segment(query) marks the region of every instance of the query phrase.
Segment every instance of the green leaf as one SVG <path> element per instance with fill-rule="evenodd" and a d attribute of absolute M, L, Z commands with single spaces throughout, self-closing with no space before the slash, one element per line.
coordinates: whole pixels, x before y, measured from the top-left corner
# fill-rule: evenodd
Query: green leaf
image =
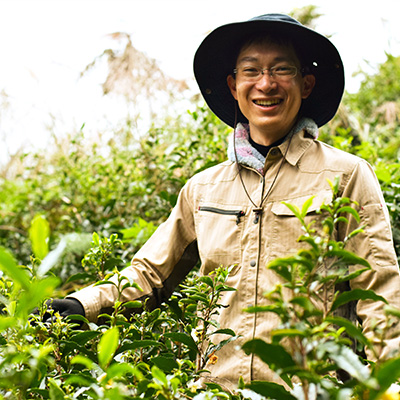
<path fill-rule="evenodd" d="M 72 341 L 78 343 L 82 345 L 97 337 L 102 333 L 98 331 L 83 331 L 85 332 L 80 332 L 76 334 L 71 336 L 70 339 Z"/>
<path fill-rule="evenodd" d="M 65 394 L 63 390 L 59 387 L 57 383 L 54 379 L 50 378 L 48 381 L 49 387 L 50 400 L 64 400 L 65 398 Z"/>
<path fill-rule="evenodd" d="M 338 213 L 347 213 L 352 215 L 358 223 L 360 222 L 360 218 L 358 212 L 353 208 L 349 206 L 345 206 L 340 208 L 339 207 Z"/>
<path fill-rule="evenodd" d="M 349 240 L 351 238 L 355 236 L 360 233 L 364 232 L 364 231 L 363 227 L 359 227 L 361 228 L 356 229 L 349 233 L 349 235 L 345 238 L 345 242 Z"/>
<path fill-rule="evenodd" d="M 178 332 L 171 332 L 169 333 L 165 333 L 164 336 L 165 337 L 172 339 L 174 341 L 185 344 L 187 346 L 192 350 L 198 353 L 198 349 L 196 344 L 194 340 L 189 334 Z"/>
<path fill-rule="evenodd" d="M 316 308 L 313 304 L 309 298 L 301 296 L 297 296 L 299 297 L 295 297 L 289 301 L 293 304 L 296 304 L 303 308 L 307 311 L 309 312 L 313 312 L 317 309 Z"/>
<path fill-rule="evenodd" d="M 28 276 L 26 272 L 22 268 L 18 266 L 12 255 L 4 248 L 0 248 L 0 268 L 7 276 L 13 280 L 13 282 L 19 284 L 23 289 L 28 290 L 30 286 L 30 281 Z"/>
<path fill-rule="evenodd" d="M 157 367 L 165 372 L 170 373 L 175 369 L 179 369 L 179 365 L 177 362 L 173 357 L 158 356 L 156 357 L 152 357 L 151 360 Z"/>
<path fill-rule="evenodd" d="M 356 278 L 360 275 L 366 271 L 370 270 L 372 268 L 361 268 L 359 269 L 358 269 L 354 272 L 350 274 L 346 275 L 343 275 L 338 278 L 336 282 L 339 283 L 352 280 Z"/>
<path fill-rule="evenodd" d="M 117 350 L 119 339 L 119 332 L 117 327 L 113 327 L 106 331 L 103 335 L 98 345 L 98 358 L 100 366 L 104 369 L 108 366 L 114 356 L 116 350 Z"/>
<path fill-rule="evenodd" d="M 366 346 L 370 345 L 368 340 L 363 334 L 361 330 L 350 321 L 347 319 L 340 317 L 327 317 L 325 320 L 328 322 L 341 327 L 344 327 L 348 335 L 352 337 L 361 343 L 365 346 Z"/>
<path fill-rule="evenodd" d="M 289 353 L 280 345 L 270 344 L 260 339 L 254 339 L 245 343 L 242 347 L 246 354 L 248 355 L 252 353 L 257 355 L 261 360 L 270 366 L 274 370 L 287 368 L 289 367 L 293 367 L 296 365 Z"/>
<path fill-rule="evenodd" d="M 376 293 L 371 290 L 357 289 L 352 289 L 354 290 L 347 291 L 340 294 L 334 301 L 332 305 L 332 311 L 336 310 L 339 307 L 352 301 L 365 300 L 381 301 L 387 304 L 386 299 L 381 296 L 377 295 Z"/>
<path fill-rule="evenodd" d="M 95 246 L 99 246 L 100 244 L 100 240 L 99 235 L 95 232 L 93 232 L 92 239 L 93 242 Z"/>
<path fill-rule="evenodd" d="M 229 329 L 219 329 L 215 331 L 210 334 L 210 336 L 216 334 L 224 334 L 228 335 L 235 336 L 235 332 L 233 330 Z"/>
<path fill-rule="evenodd" d="M 110 258 L 108 259 L 107 259 L 104 265 L 104 266 L 106 270 L 110 270 L 114 267 L 116 266 L 120 266 L 124 264 L 124 263 L 121 259 L 117 258 Z"/>
<path fill-rule="evenodd" d="M 19 300 L 17 306 L 17 313 L 22 316 L 28 314 L 44 300 L 44 299 L 52 296 L 56 287 L 59 285 L 60 279 L 56 277 L 51 276 L 47 278 L 42 280 L 36 280 L 32 282 L 27 290 L 23 291 L 20 295 Z"/>
<path fill-rule="evenodd" d="M 142 308 L 143 304 L 141 301 L 129 301 L 124 303 L 123 302 L 123 306 L 127 308 Z"/>
<path fill-rule="evenodd" d="M 88 325 L 92 324 L 87 320 L 87 318 L 79 314 L 71 314 L 67 316 L 66 315 L 65 319 L 70 322 L 73 323 L 79 321 L 80 321 Z"/>
<path fill-rule="evenodd" d="M 300 242 L 305 242 L 309 244 L 313 249 L 316 254 L 319 254 L 319 250 L 318 245 L 316 242 L 316 238 L 310 236 L 302 235 L 301 235 L 298 240 Z"/>
<path fill-rule="evenodd" d="M 296 206 L 286 202 L 282 202 L 291 212 L 301 221 L 303 220 L 300 209 Z"/>
<path fill-rule="evenodd" d="M 86 357 L 82 355 L 77 355 L 71 360 L 71 364 L 80 364 L 84 366 L 88 369 L 90 370 L 93 369 L 94 363 L 94 362 L 87 357 Z"/>
<path fill-rule="evenodd" d="M 360 257 L 353 253 L 346 250 L 340 249 L 337 249 L 333 250 L 327 251 L 325 257 L 329 258 L 332 257 L 338 257 L 340 262 L 343 262 L 347 264 L 345 265 L 358 265 L 356 264 L 362 265 L 370 269 L 370 265 L 364 258 Z"/>
<path fill-rule="evenodd" d="M 113 363 L 107 370 L 107 381 L 111 379 L 117 378 L 121 378 L 129 374 L 133 375 L 140 378 L 142 375 L 134 365 L 126 363 Z"/>
<path fill-rule="evenodd" d="M 160 382 L 164 387 L 168 387 L 168 382 L 166 376 L 162 370 L 155 366 L 154 365 L 151 369 L 151 370 L 153 377 L 154 378 Z"/>
<path fill-rule="evenodd" d="M 43 215 L 36 215 L 32 221 L 29 231 L 29 236 L 31 243 L 33 252 L 36 258 L 43 260 L 49 251 L 50 226 L 48 222 Z"/>
<path fill-rule="evenodd" d="M 0 332 L 4 331 L 13 326 L 15 326 L 17 321 L 16 318 L 12 317 L 1 316 L 0 319 Z"/>
<path fill-rule="evenodd" d="M 89 387 L 91 383 L 93 383 L 94 379 L 92 377 L 92 380 L 89 380 L 87 376 L 84 376 L 76 374 L 68 374 L 68 375 L 65 379 L 65 385 L 75 385 L 81 387 Z"/>
<path fill-rule="evenodd" d="M 211 356 L 213 353 L 217 352 L 223 347 L 229 343 L 237 339 L 238 337 L 239 336 L 234 336 L 227 339 L 220 341 L 218 344 L 214 345 L 210 345 L 207 350 L 205 357 L 207 358 Z"/>
<path fill-rule="evenodd" d="M 291 283 L 293 279 L 291 270 L 293 270 L 293 267 L 297 265 L 301 265 L 305 267 L 308 271 L 312 271 L 314 267 L 313 261 L 306 257 L 297 254 L 297 255 L 292 256 L 284 258 L 278 258 L 274 260 L 267 265 L 267 268 L 274 270 L 278 274 L 283 277 L 287 281 Z"/>
<path fill-rule="evenodd" d="M 245 385 L 245 387 L 263 396 L 267 399 L 292 400 L 296 400 L 296 397 L 292 396 L 283 386 L 272 382 L 262 381 L 254 381 Z"/>
<path fill-rule="evenodd" d="M 214 287 L 214 282 L 212 278 L 208 276 L 203 276 L 199 278 L 199 281 L 202 282 L 206 283 L 206 284 L 212 288 Z"/>
<path fill-rule="evenodd" d="M 189 297 L 194 300 L 199 301 L 203 303 L 207 303 L 207 305 L 209 301 L 207 295 L 198 293 L 194 294 Z"/>
<path fill-rule="evenodd" d="M 303 218 L 306 216 L 309 208 L 312 204 L 315 197 L 316 196 L 313 196 L 311 197 L 305 201 L 302 207 L 301 214 Z"/>

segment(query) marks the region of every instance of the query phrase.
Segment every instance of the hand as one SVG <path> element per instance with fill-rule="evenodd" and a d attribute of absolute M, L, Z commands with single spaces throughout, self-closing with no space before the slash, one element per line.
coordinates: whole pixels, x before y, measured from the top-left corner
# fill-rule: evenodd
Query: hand
<path fill-rule="evenodd" d="M 77 300 L 73 298 L 66 298 L 64 299 L 50 299 L 46 301 L 47 309 L 55 312 L 59 312 L 60 316 L 64 317 L 75 314 L 76 315 L 80 315 L 85 316 L 85 312 L 83 307 L 81 303 Z M 43 322 L 49 322 L 53 316 L 47 311 L 44 315 Z"/>

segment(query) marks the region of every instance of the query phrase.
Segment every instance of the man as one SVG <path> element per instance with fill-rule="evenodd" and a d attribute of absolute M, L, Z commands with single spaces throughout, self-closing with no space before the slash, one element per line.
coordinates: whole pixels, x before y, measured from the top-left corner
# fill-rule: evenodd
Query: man
<path fill-rule="evenodd" d="M 270 313 L 252 314 L 243 312 L 244 308 L 262 303 L 264 291 L 272 288 L 278 281 L 277 275 L 264 267 L 273 259 L 292 254 L 301 246 L 296 240 L 302 232 L 299 223 L 282 201 L 300 206 L 313 195 L 314 200 L 307 219 L 317 219 L 315 212 L 323 202 L 329 202 L 333 195 L 326 179 L 340 178 L 340 195 L 358 202 L 364 233 L 357 235 L 349 244 L 349 249 L 368 260 L 373 269 L 353 281 L 352 286 L 373 290 L 384 297 L 394 306 L 400 307 L 400 279 L 390 231 L 388 212 L 376 178 L 371 168 L 365 161 L 317 141 L 318 129 L 333 117 L 339 105 L 344 87 L 343 65 L 336 49 L 328 39 L 285 15 L 267 14 L 248 21 L 221 26 L 207 36 L 196 52 L 194 63 L 195 76 L 206 101 L 215 114 L 234 129 L 229 148 L 229 160 L 196 175 L 182 189 L 176 206 L 168 219 L 133 258 L 132 264 L 123 272 L 141 286 L 143 293 L 131 288 L 124 291 L 124 301 L 147 297 L 150 305 L 155 307 L 168 298 L 174 289 L 201 258 L 201 274 L 206 274 L 221 265 L 234 266 L 227 283 L 238 291 L 225 293 L 221 302 L 229 306 L 219 316 L 220 325 L 234 330 L 241 338 L 220 350 L 217 364 L 207 367 L 220 382 L 236 382 L 240 376 L 247 380 L 274 380 L 273 376 L 257 358 L 246 355 L 235 347 L 256 336 L 268 340 L 268 334 L 278 323 L 278 318 Z M 116 299 L 116 293 L 110 285 L 87 287 L 52 306 L 63 315 L 80 312 L 92 321 L 111 308 Z M 372 321 L 384 321 L 382 304 L 365 301 L 358 304 L 357 312 L 368 335 Z M 356 226 L 353 220 L 349 226 L 338 225 L 336 235 L 341 241 Z M 398 348 L 399 339 L 391 339 L 384 353 Z"/>

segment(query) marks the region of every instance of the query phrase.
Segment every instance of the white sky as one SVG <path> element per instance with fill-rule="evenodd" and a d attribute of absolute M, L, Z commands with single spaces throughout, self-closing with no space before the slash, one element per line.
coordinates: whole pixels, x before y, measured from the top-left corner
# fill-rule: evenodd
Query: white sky
<path fill-rule="evenodd" d="M 325 15 L 318 20 L 317 30 L 321 33 L 332 35 L 331 39 L 342 56 L 346 72 L 346 87 L 348 91 L 357 91 L 359 81 L 351 76 L 360 66 L 367 70 L 366 61 L 374 65 L 385 60 L 385 51 L 400 56 L 400 26 L 398 19 L 400 8 L 400 0 L 382 0 L 378 1 L 362 0 L 281 0 L 277 1 L 239 0 L 17 0 L 0 0 L 0 90 L 8 95 L 0 99 L 0 165 L 6 149 L 12 152 L 23 143 L 27 151 L 32 145 L 44 146 L 49 134 L 46 126 L 50 125 L 53 117 L 56 122 L 54 131 L 61 134 L 75 130 L 85 123 L 85 130 L 103 129 L 107 121 L 110 126 L 123 116 L 111 99 L 102 97 L 100 85 L 102 76 L 98 73 L 79 79 L 80 72 L 97 56 L 112 44 L 107 34 L 118 31 L 131 34 L 134 46 L 159 62 L 162 69 L 172 77 L 192 79 L 192 62 L 194 53 L 207 32 L 222 24 L 249 19 L 254 16 L 270 12 L 290 12 L 293 8 L 313 4 L 319 7 L 318 11 Z M 9 105 L 7 109 L 1 106 L 5 99 Z"/>

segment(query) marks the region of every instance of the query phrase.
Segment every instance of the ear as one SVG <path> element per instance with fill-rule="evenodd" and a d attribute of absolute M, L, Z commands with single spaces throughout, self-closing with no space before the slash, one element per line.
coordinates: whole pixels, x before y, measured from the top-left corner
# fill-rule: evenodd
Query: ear
<path fill-rule="evenodd" d="M 302 99 L 305 99 L 309 97 L 315 85 L 316 81 L 315 76 L 310 74 L 309 75 L 305 75 L 303 78 L 303 84 L 302 95 Z"/>
<path fill-rule="evenodd" d="M 227 83 L 233 97 L 234 97 L 236 101 L 237 99 L 236 81 L 233 75 L 228 75 L 227 79 Z"/>

